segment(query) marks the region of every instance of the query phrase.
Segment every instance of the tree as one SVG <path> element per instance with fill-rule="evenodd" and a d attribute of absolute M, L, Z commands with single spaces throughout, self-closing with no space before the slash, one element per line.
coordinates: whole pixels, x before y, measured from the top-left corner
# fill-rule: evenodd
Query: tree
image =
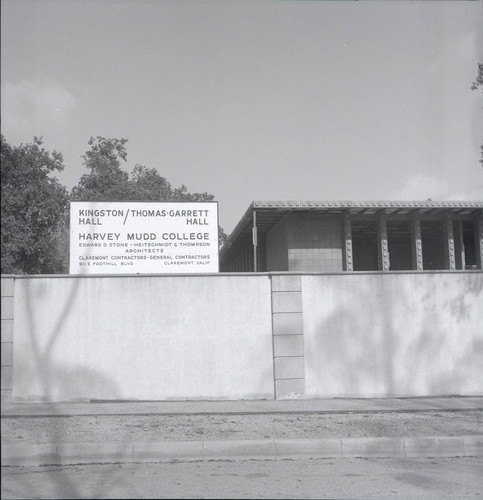
<path fill-rule="evenodd" d="M 479 89 L 483 94 L 483 63 L 479 63 L 478 66 L 478 73 L 476 78 L 474 82 L 472 83 L 471 90 L 477 90 Z M 482 159 L 481 158 L 480 162 L 483 166 L 483 145 L 480 146 Z"/>
<path fill-rule="evenodd" d="M 483 93 L 483 63 L 478 63 L 478 73 L 476 78 L 471 87 L 472 90 L 475 90 L 480 89 Z"/>
<path fill-rule="evenodd" d="M 131 175 L 132 192 L 134 199 L 146 201 L 170 200 L 172 197 L 173 190 L 169 182 L 165 178 L 160 176 L 159 172 L 155 169 L 148 168 L 142 165 L 136 164 Z"/>
<path fill-rule="evenodd" d="M 51 154 L 42 147 L 42 139 L 34 137 L 33 143 L 14 147 L 10 146 L 2 134 L 1 141 L 1 265 L 3 274 L 45 274 L 67 272 L 66 266 L 68 251 L 65 241 L 67 230 L 68 192 L 52 174 L 64 168 L 62 155 L 54 150 Z"/>
<path fill-rule="evenodd" d="M 136 164 L 130 175 L 121 168 L 121 161 L 127 162 L 126 139 L 111 139 L 97 136 L 88 141 L 90 148 L 83 157 L 85 166 L 90 172 L 82 176 L 77 186 L 73 188 L 71 195 L 72 200 L 79 201 L 184 201 L 209 202 L 214 200 L 214 196 L 206 192 L 200 193 L 189 193 L 185 184 L 175 189 L 156 169 Z M 220 247 L 227 241 L 228 237 L 223 229 L 219 226 L 219 243 Z"/>
<path fill-rule="evenodd" d="M 71 193 L 53 176 L 64 169 L 62 154 L 54 150 L 50 153 L 42 147 L 43 139 L 34 137 L 33 143 L 12 147 L 1 134 L 1 271 L 5 274 L 52 274 L 68 272 L 69 250 L 69 200 L 86 201 L 213 201 L 213 195 L 206 193 L 189 193 L 184 185 L 176 189 L 155 170 L 137 164 L 130 175 L 121 168 L 122 162 L 127 162 L 126 139 L 90 138 L 88 143 L 90 147 L 83 157 L 85 167 L 90 171 L 81 177 L 77 186 L 73 188 Z M 220 226 L 219 231 L 219 241 L 220 247 L 228 237 Z"/>
<path fill-rule="evenodd" d="M 186 185 L 181 185 L 181 187 L 173 189 L 171 185 L 165 178 L 160 176 L 159 172 L 155 169 L 150 169 L 137 163 L 131 175 L 132 191 L 135 200 L 152 201 L 182 201 L 209 202 L 214 200 L 214 196 L 206 192 L 202 193 L 188 193 Z M 220 249 L 228 239 L 228 236 L 220 225 L 219 227 L 218 237 Z"/>
<path fill-rule="evenodd" d="M 121 169 L 121 161 L 127 161 L 127 152 L 125 146 L 127 139 L 107 139 L 99 136 L 95 138 L 91 137 L 88 142 L 90 148 L 82 157 L 84 160 L 83 164 L 89 171 L 89 173 L 82 175 L 77 186 L 72 189 L 71 196 L 72 200 L 83 201 L 117 201 L 125 199 L 130 199 L 129 184 L 129 174 Z"/>

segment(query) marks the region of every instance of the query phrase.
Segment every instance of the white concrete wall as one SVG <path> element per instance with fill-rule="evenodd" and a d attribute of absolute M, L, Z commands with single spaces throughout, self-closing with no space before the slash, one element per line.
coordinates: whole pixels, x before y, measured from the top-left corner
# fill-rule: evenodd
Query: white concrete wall
<path fill-rule="evenodd" d="M 353 273 L 328 275 L 283 273 L 248 275 L 229 275 L 98 277 L 2 277 L 2 329 L 2 343 L 9 348 L 2 358 L 2 397 L 12 396 L 13 402 L 106 399 L 158 400 L 175 399 L 273 399 L 275 383 L 278 397 L 381 397 L 388 396 L 483 395 L 483 272 L 409 273 Z"/>
<path fill-rule="evenodd" d="M 15 313 L 13 359 L 13 402 L 32 401 L 67 401 L 89 399 L 126 399 L 149 400 L 176 399 L 245 399 L 274 397 L 271 320 L 270 276 L 249 276 L 199 275 L 195 276 L 119 277 L 43 277 L 15 280 Z"/>
<path fill-rule="evenodd" d="M 483 395 L 483 273 L 456 273 L 413 273 L 322 275 L 305 275 L 302 280 L 305 358 L 305 379 L 306 397 L 324 397 L 353 396 L 364 397 L 442 395 L 454 394 L 467 395 Z"/>

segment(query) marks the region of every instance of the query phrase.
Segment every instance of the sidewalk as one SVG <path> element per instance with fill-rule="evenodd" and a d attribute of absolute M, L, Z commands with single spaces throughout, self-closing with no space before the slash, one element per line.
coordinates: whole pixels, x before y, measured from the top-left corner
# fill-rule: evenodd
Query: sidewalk
<path fill-rule="evenodd" d="M 360 413 L 383 412 L 416 412 L 433 410 L 448 411 L 483 410 L 483 396 L 467 397 L 445 397 L 395 398 L 350 398 L 274 400 L 199 401 L 173 401 L 151 402 L 135 401 L 125 402 L 37 403 L 21 403 L 2 406 L 1 418 L 40 416 L 84 415 L 150 415 L 161 414 L 165 415 L 238 414 L 291 413 Z"/>
<path fill-rule="evenodd" d="M 297 439 L 270 438 L 266 439 L 214 439 L 142 441 L 71 442 L 27 443 L 2 444 L 2 466 L 122 462 L 148 462 L 182 460 L 200 460 L 267 459 L 274 460 L 302 458 L 386 457 L 391 458 L 483 456 L 483 421 L 478 418 L 477 423 L 482 422 L 482 429 L 474 429 L 475 435 L 429 436 L 409 436 L 401 437 L 387 436 L 311 438 Z M 275 401 L 260 400 L 240 401 L 175 401 L 153 402 L 109 402 L 22 404 L 3 405 L 1 417 L 4 422 L 22 421 L 26 425 L 30 422 L 60 417 L 58 425 L 67 425 L 65 417 L 99 417 L 111 419 L 124 416 L 145 417 L 152 420 L 157 417 L 176 416 L 207 416 L 206 421 L 219 415 L 248 416 L 299 415 L 305 418 L 318 418 L 322 415 L 338 415 L 346 421 L 363 414 L 371 415 L 384 414 L 404 415 L 403 425 L 407 424 L 408 414 L 417 415 L 437 411 L 439 415 L 454 412 L 456 417 L 468 415 L 473 412 L 483 411 L 483 397 L 435 397 L 431 398 L 395 398 L 365 399 L 347 398 Z"/>

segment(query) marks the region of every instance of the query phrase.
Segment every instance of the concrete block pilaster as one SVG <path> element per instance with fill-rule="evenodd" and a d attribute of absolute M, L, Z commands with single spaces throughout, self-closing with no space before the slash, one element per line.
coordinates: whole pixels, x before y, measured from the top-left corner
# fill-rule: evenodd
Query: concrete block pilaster
<path fill-rule="evenodd" d="M 303 317 L 301 312 L 291 313 L 278 313 L 272 312 L 273 330 L 273 336 L 290 335 L 303 335 Z"/>
<path fill-rule="evenodd" d="M 305 392 L 305 367 L 303 325 L 302 280 L 301 275 L 273 275 L 271 279 L 272 287 L 272 314 L 275 399 L 286 399 L 303 396 Z"/>
<path fill-rule="evenodd" d="M 304 378 L 304 356 L 286 356 L 284 357 L 275 357 L 275 375 L 278 380 L 283 379 L 300 379 Z"/>
<path fill-rule="evenodd" d="M 14 278 L 1 278 L 1 282 L 1 390 L 1 403 L 10 403 L 12 399 L 12 376 L 13 354 L 13 332 L 14 310 Z"/>
<path fill-rule="evenodd" d="M 304 352 L 303 335 L 299 334 L 292 334 L 288 335 L 274 335 L 274 357 L 293 356 L 304 356 Z"/>

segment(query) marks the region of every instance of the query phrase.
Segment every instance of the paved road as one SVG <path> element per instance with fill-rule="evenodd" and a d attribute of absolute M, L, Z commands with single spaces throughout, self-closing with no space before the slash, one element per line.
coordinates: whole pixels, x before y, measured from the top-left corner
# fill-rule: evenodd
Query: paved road
<path fill-rule="evenodd" d="M 353 459 L 331 460 L 326 459 L 267 461 L 223 461 L 126 464 L 85 465 L 56 467 L 2 467 L 2 499 L 17 498 L 345 498 L 412 498 L 425 499 L 448 498 L 473 498 L 483 495 L 483 458 L 459 458 L 433 459 Z"/>

